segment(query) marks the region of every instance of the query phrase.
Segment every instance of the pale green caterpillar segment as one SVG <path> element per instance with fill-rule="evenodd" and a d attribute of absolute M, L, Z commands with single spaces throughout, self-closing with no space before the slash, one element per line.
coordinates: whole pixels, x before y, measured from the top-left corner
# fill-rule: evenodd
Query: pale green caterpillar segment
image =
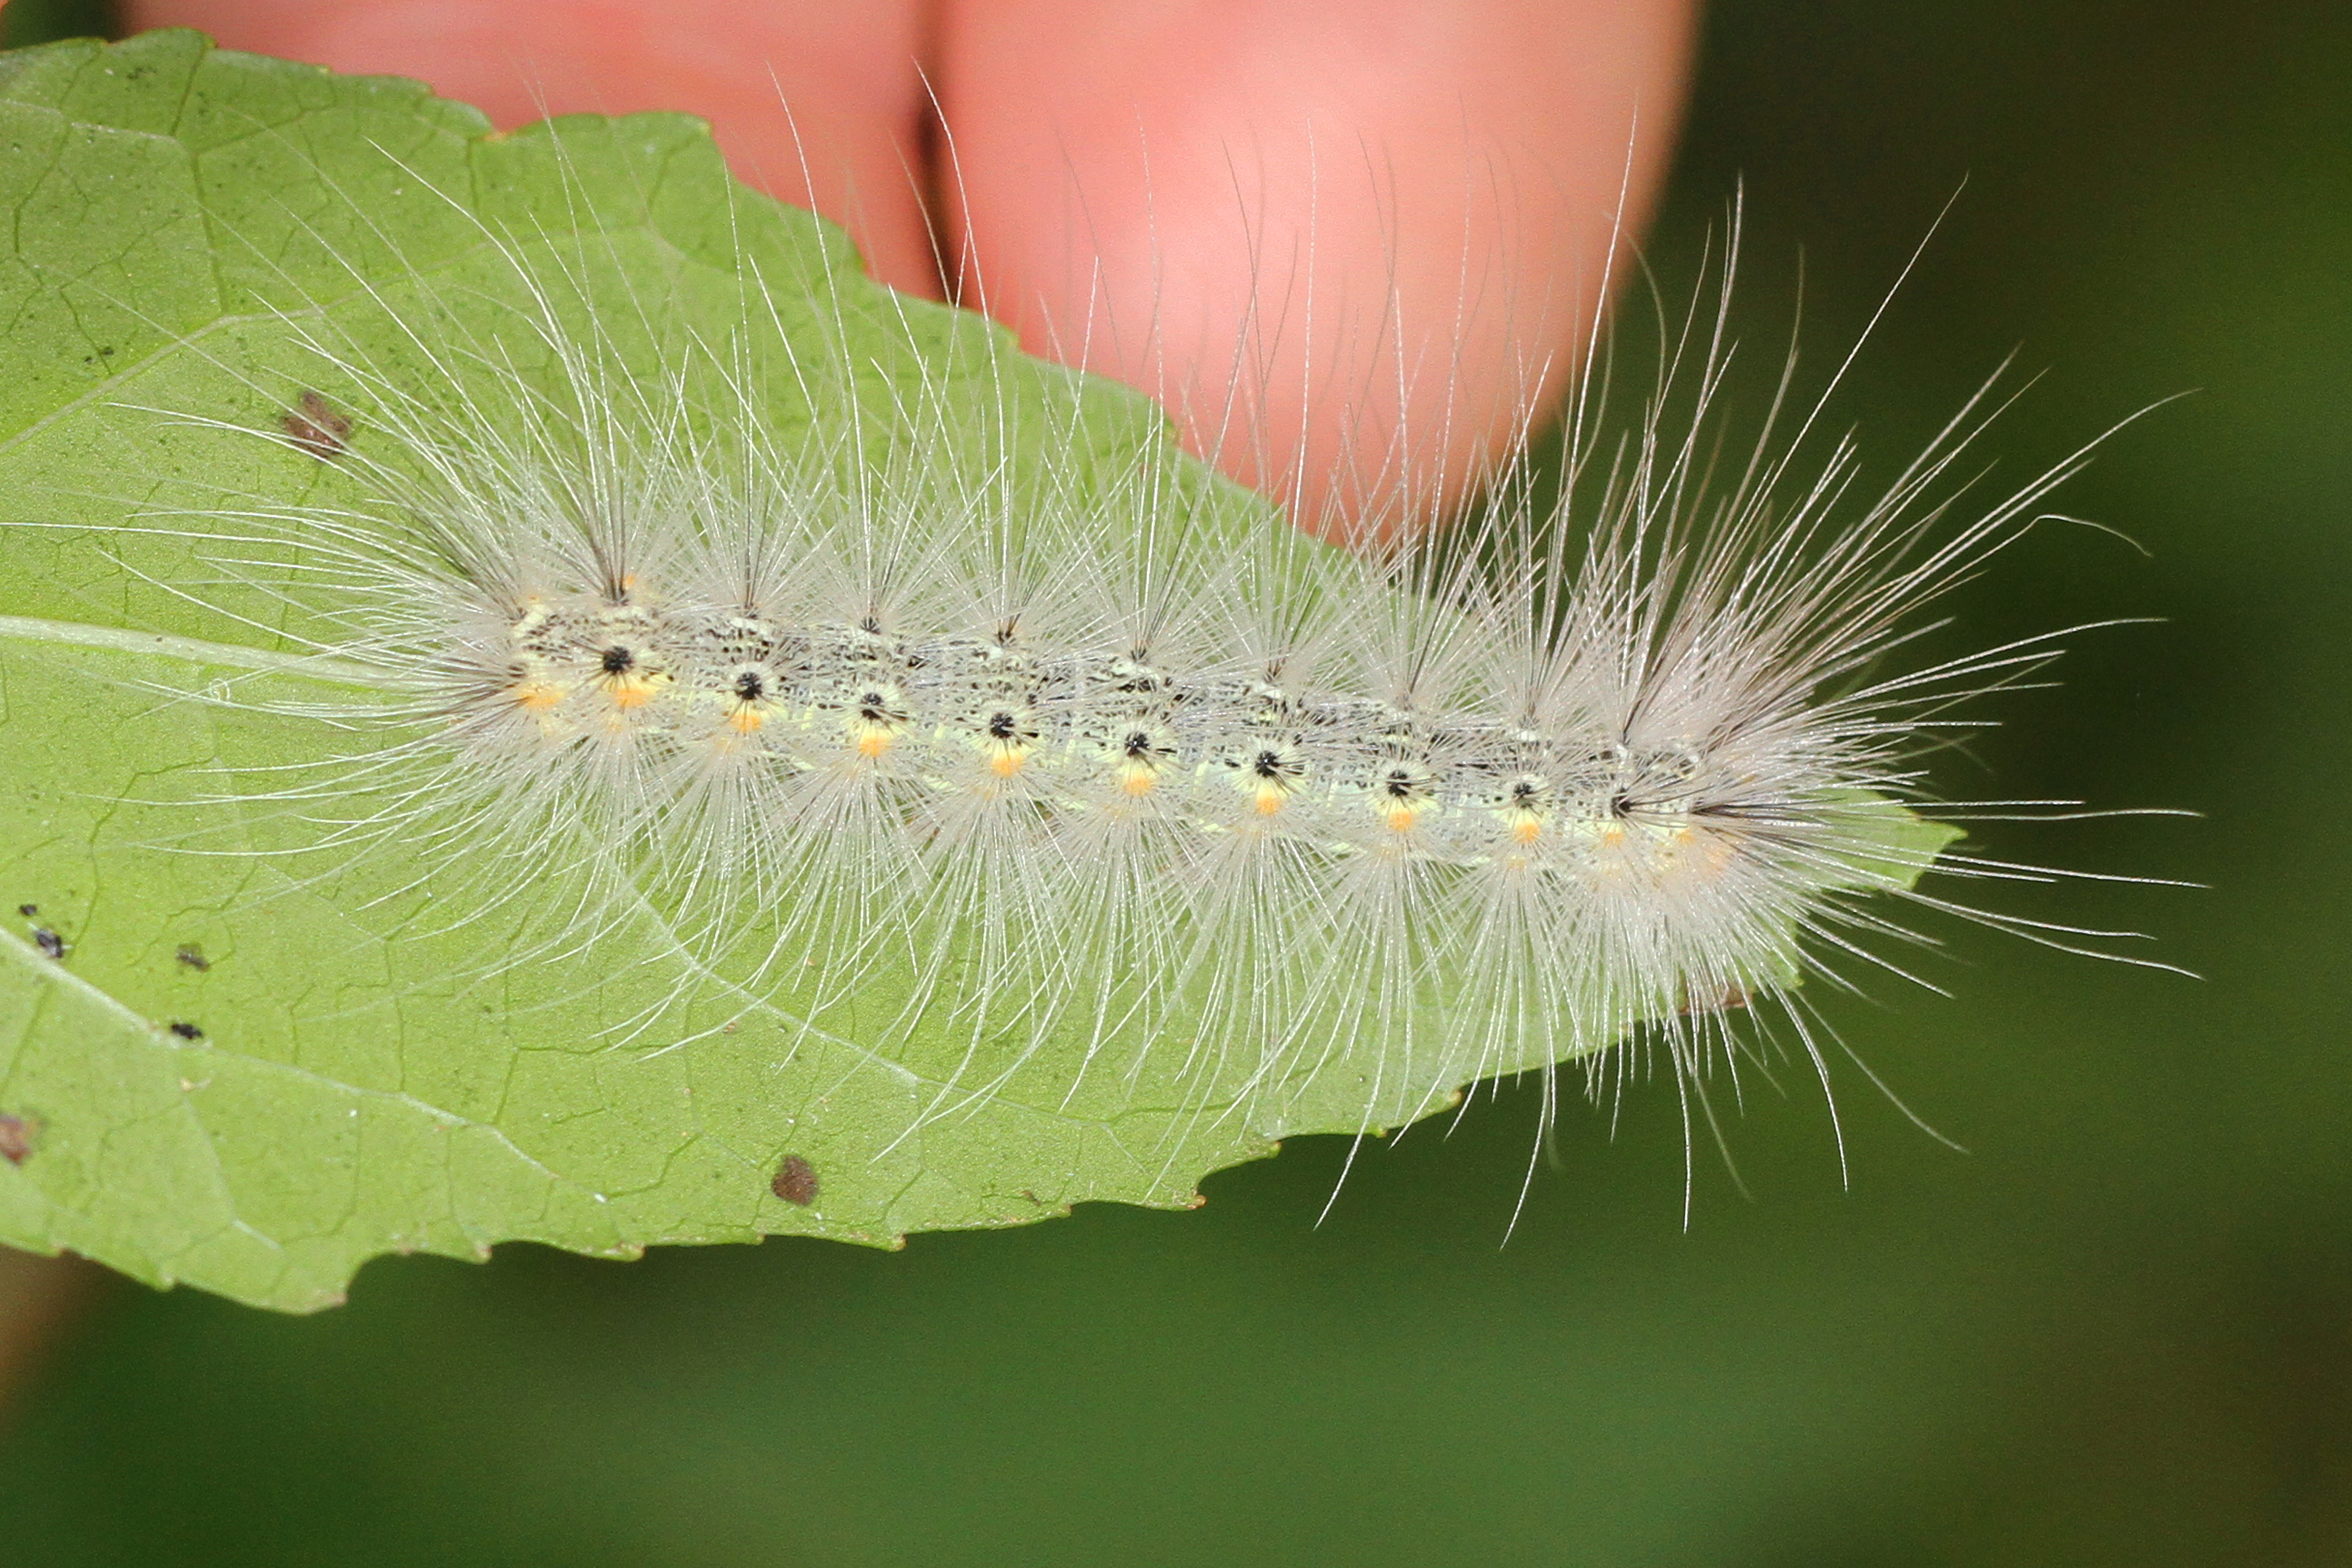
<path fill-rule="evenodd" d="M 910 638 L 846 623 L 788 627 L 716 605 L 681 613 L 638 583 L 616 604 L 588 596 L 528 599 L 499 646 L 479 648 L 480 678 L 452 721 L 477 729 L 505 720 L 522 742 L 561 751 L 615 742 L 658 753 L 688 775 L 715 767 L 751 767 L 781 778 L 846 765 L 887 769 L 932 793 L 1021 794 L 1053 813 L 1139 807 L 1148 797 L 1170 798 L 1173 814 L 1201 832 L 1256 826 L 1335 854 L 1390 853 L 1467 867 L 1568 838 L 1586 852 L 1621 850 L 1662 870 L 1671 858 L 1732 854 L 1729 842 L 1706 848 L 1711 803 L 1690 752 L 1634 757 L 1600 733 L 1553 739 L 1460 718 L 1434 720 L 1367 698 L 1287 690 L 1269 669 L 1207 678 L 1177 675 L 1116 650 L 1038 647 L 1017 620 L 990 635 Z"/>

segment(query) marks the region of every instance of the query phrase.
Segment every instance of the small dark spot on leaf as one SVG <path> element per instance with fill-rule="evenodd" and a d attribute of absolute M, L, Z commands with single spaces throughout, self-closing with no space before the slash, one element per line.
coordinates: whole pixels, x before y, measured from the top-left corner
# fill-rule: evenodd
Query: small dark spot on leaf
<path fill-rule="evenodd" d="M 207 972 L 211 966 L 211 962 L 204 953 L 200 946 L 194 943 L 179 945 L 175 956 L 178 963 L 199 973 Z"/>
<path fill-rule="evenodd" d="M 295 408 L 288 410 L 281 417 L 281 426 L 292 445 L 324 461 L 342 453 L 352 425 L 349 416 L 337 413 L 320 393 L 306 389 Z"/>
<path fill-rule="evenodd" d="M 5 1158 L 11 1165 L 21 1165 L 31 1153 L 37 1125 L 16 1116 L 0 1113 L 0 1158 Z"/>
<path fill-rule="evenodd" d="M 1745 988 L 1735 983 L 1727 983 L 1719 994 L 1713 998 L 1688 997 L 1678 1010 L 1683 1016 L 1732 1010 L 1746 1006 L 1751 999 L 1750 994 Z"/>
<path fill-rule="evenodd" d="M 794 1153 L 784 1158 L 772 1182 L 772 1190 L 778 1198 L 799 1206 L 806 1207 L 813 1204 L 819 1192 L 819 1179 L 814 1168 L 807 1160 Z"/>
<path fill-rule="evenodd" d="M 67 944 L 61 935 L 54 930 L 45 927 L 37 927 L 33 932 L 33 939 L 37 948 L 48 958 L 61 961 L 67 950 Z"/>
<path fill-rule="evenodd" d="M 18 913 L 23 917 L 29 919 L 38 914 L 38 905 L 34 903 L 25 903 L 18 906 Z"/>
<path fill-rule="evenodd" d="M 184 1040 L 195 1041 L 205 1037 L 203 1030 L 194 1023 L 183 1020 L 176 1020 L 168 1025 L 169 1032 Z"/>

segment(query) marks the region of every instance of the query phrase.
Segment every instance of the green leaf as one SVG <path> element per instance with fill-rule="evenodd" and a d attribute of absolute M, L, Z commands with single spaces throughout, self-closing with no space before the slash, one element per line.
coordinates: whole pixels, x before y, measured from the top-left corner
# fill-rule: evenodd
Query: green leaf
<path fill-rule="evenodd" d="M 1 277 L 0 772 L 16 804 L 0 820 L 0 903 L 34 909 L 0 940 L 0 1112 L 21 1123 L 24 1158 L 0 1163 L 0 1241 L 86 1254 L 158 1285 L 182 1281 L 282 1310 L 333 1303 L 361 1261 L 391 1250 L 474 1256 L 519 1237 L 602 1255 L 793 1231 L 888 1246 L 913 1230 L 1022 1224 L 1093 1199 L 1186 1207 L 1202 1173 L 1268 1153 L 1286 1133 L 1390 1125 L 1426 1110 L 1426 1086 L 1473 1076 L 1466 1066 L 1382 1074 L 1370 1052 L 1321 1064 L 1273 1100 L 1246 1100 L 1157 1066 L 1135 1078 L 1091 1070 L 1082 1045 L 1039 1051 L 971 1106 L 911 1131 L 968 1047 L 936 1019 L 880 1053 L 854 1005 L 710 971 L 688 959 L 656 910 L 629 910 L 587 951 L 535 958 L 530 900 L 499 901 L 413 850 L 321 861 L 299 815 L 256 807 L 278 780 L 333 755 L 339 735 L 289 711 L 333 683 L 333 670 L 295 658 L 305 605 L 222 583 L 173 519 L 227 505 L 341 504 L 349 478 L 293 442 L 257 440 L 323 373 L 313 340 L 348 342 L 394 372 L 413 352 L 396 323 L 421 307 L 486 319 L 517 308 L 516 257 L 564 287 L 540 308 L 592 314 L 615 363 L 656 376 L 672 346 L 744 331 L 748 289 L 793 277 L 803 294 L 763 294 L 754 325 L 796 348 L 803 374 L 752 386 L 772 428 L 826 432 L 883 416 L 910 384 L 977 428 L 1025 409 L 1061 440 L 1064 474 L 1177 464 L 1163 420 L 1136 394 L 1014 355 L 997 328 L 868 283 L 837 230 L 732 184 L 699 121 L 665 115 L 569 120 L 506 135 L 411 81 L 338 77 L 168 32 L 0 56 L 0 189 L 17 221 Z M 1179 466 L 1181 502 L 1234 530 L 1280 527 L 1266 506 L 1193 466 Z M 1885 839 L 1898 865 L 1922 865 L 1951 835 L 1889 806 Z M 479 408 L 528 393 L 545 365 L 468 367 Z M 342 406 L 365 406 L 366 385 L 327 388 Z M 729 389 L 685 384 L 689 408 Z M 228 682 L 236 703 L 187 699 Z"/>

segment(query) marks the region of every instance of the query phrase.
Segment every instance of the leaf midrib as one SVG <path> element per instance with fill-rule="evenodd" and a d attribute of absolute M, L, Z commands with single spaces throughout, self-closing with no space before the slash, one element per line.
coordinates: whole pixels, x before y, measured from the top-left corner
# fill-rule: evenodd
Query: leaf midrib
<path fill-rule="evenodd" d="M 334 685 L 376 688 L 381 677 L 361 666 L 315 654 L 285 653 L 165 634 L 45 618 L 0 616 L 0 640 L 38 642 L 135 655 L 166 657 L 206 666 L 286 675 Z"/>

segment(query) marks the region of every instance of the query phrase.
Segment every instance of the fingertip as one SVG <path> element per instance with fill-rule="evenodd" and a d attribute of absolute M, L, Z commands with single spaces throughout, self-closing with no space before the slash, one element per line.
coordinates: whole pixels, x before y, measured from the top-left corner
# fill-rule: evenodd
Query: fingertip
<path fill-rule="evenodd" d="M 1333 539 L 1386 538 L 1441 516 L 1550 406 L 1593 324 L 1617 243 L 1644 216 L 1664 163 L 1690 55 L 1693 11 L 1685 0 L 1533 0 L 1471 5 L 1391 0 L 1264 8 L 1101 6 L 1084 0 L 950 4 L 938 58 L 961 199 L 945 206 L 960 267 L 1032 350 L 1083 362 L 1162 397 L 1192 448 L 1288 502 L 1302 525 Z"/>

